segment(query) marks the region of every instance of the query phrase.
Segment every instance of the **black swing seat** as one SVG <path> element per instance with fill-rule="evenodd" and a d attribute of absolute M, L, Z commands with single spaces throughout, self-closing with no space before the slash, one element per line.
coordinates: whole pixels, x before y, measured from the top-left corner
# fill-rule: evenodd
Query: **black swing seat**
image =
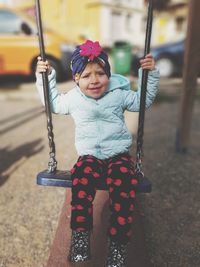
<path fill-rule="evenodd" d="M 70 171 L 65 171 L 57 170 L 54 172 L 49 172 L 46 170 L 45 170 L 37 174 L 37 183 L 38 185 L 47 186 L 52 186 L 63 187 L 67 188 L 72 186 L 71 173 Z M 139 193 L 149 193 L 152 191 L 152 187 L 151 183 L 148 179 L 147 177 L 143 177 L 143 175 L 138 175 L 138 184 L 136 187 L 136 192 Z M 97 187 L 98 190 L 108 190 L 107 186 L 105 182 L 105 179 L 100 179 L 98 184 Z"/>

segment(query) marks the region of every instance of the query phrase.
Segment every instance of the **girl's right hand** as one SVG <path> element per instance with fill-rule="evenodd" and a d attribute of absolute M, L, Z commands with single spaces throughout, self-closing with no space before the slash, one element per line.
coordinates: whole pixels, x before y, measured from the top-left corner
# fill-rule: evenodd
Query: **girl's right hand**
<path fill-rule="evenodd" d="M 37 59 L 38 60 L 37 62 L 36 69 L 36 73 L 40 73 L 47 72 L 48 76 L 51 72 L 52 70 L 52 68 L 48 61 L 46 60 L 47 61 L 43 61 L 41 57 L 39 55 Z"/>

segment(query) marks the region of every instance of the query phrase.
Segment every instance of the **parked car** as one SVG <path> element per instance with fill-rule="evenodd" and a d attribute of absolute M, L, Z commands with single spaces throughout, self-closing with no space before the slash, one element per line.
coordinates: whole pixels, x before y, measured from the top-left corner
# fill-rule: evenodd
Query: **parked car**
<path fill-rule="evenodd" d="M 39 50 L 37 30 L 36 22 L 30 17 L 22 13 L 5 8 L 0 8 L 0 75 L 14 74 L 33 75 L 35 71 L 36 61 L 39 54 Z M 58 80 L 60 80 L 70 72 L 70 58 L 72 51 L 74 48 L 62 37 L 56 33 L 47 29 L 44 26 L 44 39 L 46 51 L 46 56 L 56 70 Z"/>
<path fill-rule="evenodd" d="M 180 76 L 182 73 L 183 64 L 184 46 L 184 40 L 181 40 L 181 41 L 165 44 L 155 47 L 151 49 L 151 52 L 154 57 L 156 61 L 156 65 L 157 65 L 160 71 L 161 76 L 164 77 Z M 140 52 L 134 55 L 133 56 L 132 65 L 133 73 L 137 75 L 139 64 L 139 62 L 140 58 L 144 55 Z"/>

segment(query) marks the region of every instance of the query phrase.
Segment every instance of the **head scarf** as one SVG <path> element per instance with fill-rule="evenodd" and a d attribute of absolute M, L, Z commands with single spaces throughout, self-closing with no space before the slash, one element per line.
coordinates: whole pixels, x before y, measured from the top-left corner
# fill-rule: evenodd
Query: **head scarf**
<path fill-rule="evenodd" d="M 81 45 L 77 46 L 75 50 L 72 55 L 71 62 L 71 67 L 73 78 L 74 79 L 77 74 L 81 75 L 81 74 L 84 70 L 86 66 L 89 62 L 94 62 L 100 64 L 103 69 L 108 77 L 109 78 L 111 74 L 110 71 L 110 65 L 108 61 L 108 56 L 97 41 L 95 42 L 88 40 L 86 42 Z"/>

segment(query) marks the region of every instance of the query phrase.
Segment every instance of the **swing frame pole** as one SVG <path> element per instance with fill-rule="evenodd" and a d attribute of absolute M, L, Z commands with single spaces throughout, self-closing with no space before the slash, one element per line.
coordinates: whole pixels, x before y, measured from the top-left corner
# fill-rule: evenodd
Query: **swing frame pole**
<path fill-rule="evenodd" d="M 49 98 L 49 93 L 48 76 L 47 72 L 43 72 L 42 75 L 43 86 L 44 90 L 45 110 L 47 121 L 48 138 L 49 142 L 49 149 L 50 149 L 49 153 L 48 172 L 52 173 L 56 171 L 57 167 L 57 162 L 55 157 L 56 153 L 54 139 L 53 129 L 52 120 L 52 116 L 50 108 L 50 104 L 48 100 Z M 45 47 L 44 44 L 43 32 L 41 14 L 40 2 L 41 1 L 37 0 L 35 1 L 36 11 L 36 17 L 38 33 L 39 47 L 40 51 L 40 55 L 42 59 L 42 61 L 46 61 Z"/>
<path fill-rule="evenodd" d="M 140 109 L 138 123 L 137 141 L 136 160 L 136 172 L 140 178 L 140 176 L 144 177 L 144 175 L 142 172 L 142 159 L 143 153 L 142 148 L 143 144 L 144 128 L 145 112 L 146 96 L 147 86 L 148 74 L 149 70 L 143 70 L 142 73 L 141 91 L 140 104 Z M 148 54 L 150 53 L 151 33 L 152 33 L 153 13 L 153 0 L 149 0 L 148 9 L 147 21 L 146 28 L 145 44 L 144 53 L 144 57 Z"/>

